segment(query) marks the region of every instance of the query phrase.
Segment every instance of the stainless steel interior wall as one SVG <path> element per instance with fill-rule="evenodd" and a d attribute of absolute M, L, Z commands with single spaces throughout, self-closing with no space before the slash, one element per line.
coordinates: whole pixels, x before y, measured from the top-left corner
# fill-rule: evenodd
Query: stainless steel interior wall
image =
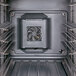
<path fill-rule="evenodd" d="M 68 7 L 67 6 L 70 0 L 10 0 L 11 11 L 12 10 L 67 10 Z"/>
<path fill-rule="evenodd" d="M 34 13 L 33 10 L 37 12 L 38 11 L 43 11 L 41 10 L 45 11 L 43 10 L 48 11 L 55 11 L 50 15 L 51 17 L 51 25 L 49 26 L 53 27 L 50 29 L 52 29 L 51 34 L 52 32 L 51 39 L 52 39 L 51 42 L 52 40 L 51 45 L 51 49 L 48 50 L 48 54 L 49 52 L 52 53 L 56 53 L 56 54 L 61 52 L 59 52 L 62 48 L 62 43 L 61 45 L 62 38 L 62 34 L 61 36 L 62 31 L 62 27 L 65 22 L 66 24 L 66 19 L 67 21 L 66 16 L 67 18 L 66 14 L 64 14 L 65 11 L 67 14 L 68 9 L 69 11 L 68 3 L 69 5 L 69 0 L 10 0 L 10 10 L 13 10 L 14 14 L 14 16 L 10 19 L 12 19 L 12 23 L 16 26 L 15 28 L 16 32 L 15 30 L 16 37 L 16 41 L 15 39 L 16 43 L 16 46 L 14 47 L 17 47 L 17 18 L 18 18 L 22 17 L 20 16 L 27 12 L 28 14 L 30 10 L 31 11 L 33 12 L 31 13 Z M 23 54 L 22 50 L 21 52 L 20 49 L 15 48 L 15 53 L 20 54 L 22 53 Z M 60 12 L 59 14 L 57 13 Z"/>

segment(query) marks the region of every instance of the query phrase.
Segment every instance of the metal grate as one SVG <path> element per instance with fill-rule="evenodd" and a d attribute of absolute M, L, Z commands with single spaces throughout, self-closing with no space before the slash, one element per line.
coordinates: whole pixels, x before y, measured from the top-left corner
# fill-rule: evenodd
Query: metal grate
<path fill-rule="evenodd" d="M 41 26 L 27 26 L 27 41 L 41 41 L 42 40 L 41 33 Z"/>

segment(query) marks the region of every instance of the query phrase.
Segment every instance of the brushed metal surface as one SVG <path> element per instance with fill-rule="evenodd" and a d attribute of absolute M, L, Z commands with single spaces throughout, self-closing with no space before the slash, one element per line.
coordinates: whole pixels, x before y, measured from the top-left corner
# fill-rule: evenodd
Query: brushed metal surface
<path fill-rule="evenodd" d="M 18 18 L 21 18 L 22 15 L 24 15 L 24 13 L 43 13 L 49 16 L 47 17 L 51 19 L 50 22 L 50 27 L 48 28 L 50 28 L 48 36 L 49 36 L 48 38 L 49 40 L 47 41 L 51 43 L 46 45 L 50 46 L 50 48 L 45 50 L 46 51 L 42 54 L 46 53 L 45 54 L 49 53 L 52 54 L 60 54 L 60 51 L 64 49 L 61 42 L 62 40 L 62 34 L 61 34 L 62 32 L 63 24 L 67 22 L 67 12 L 69 9 L 69 7 L 67 5 L 69 4 L 69 0 L 9 0 L 10 7 L 10 11 L 13 11 L 10 13 L 14 13 L 13 17 L 11 17 L 11 20 L 12 22 L 15 26 L 15 47 L 14 51 L 15 50 L 12 54 L 19 54 L 23 55 L 23 54 L 27 55 L 28 54 L 24 51 L 18 48 L 19 41 L 18 40 L 18 26 L 19 28 L 18 23 Z M 34 58 L 36 56 L 35 54 Z"/>
<path fill-rule="evenodd" d="M 10 1 L 11 10 L 67 10 L 68 6 L 67 5 L 69 4 L 70 0 L 10 0 L 9 3 Z"/>
<path fill-rule="evenodd" d="M 51 47 L 50 48 L 45 50 L 45 54 L 49 53 L 50 54 L 54 54 L 52 53 L 56 54 L 60 54 L 59 50 L 60 52 L 62 48 L 63 49 L 61 41 L 62 41 L 62 27 L 64 23 L 66 23 L 67 16 L 67 12 L 63 11 L 54 11 L 56 10 L 52 11 L 51 10 L 41 11 L 30 11 L 24 10 L 26 11 L 13 11 L 15 12 L 15 16 L 12 18 L 12 22 L 15 26 L 15 43 L 16 41 L 15 46 L 15 50 L 14 48 L 15 52 L 11 53 L 14 54 L 12 53 L 19 54 L 28 54 L 26 52 L 19 49 L 18 46 L 18 41 L 19 43 L 18 38 L 18 25 L 19 27 L 17 20 L 17 19 L 21 17 L 21 15 L 23 15 L 25 13 L 45 13 L 48 17 L 49 19 L 50 17 L 50 27 L 49 25 L 50 29 L 49 27 L 50 30 L 48 30 L 50 34 L 51 35 L 48 35 L 49 38 L 47 39 L 51 39 L 47 41 L 51 43 L 47 45 Z M 65 15 L 63 15 L 64 12 Z"/>
<path fill-rule="evenodd" d="M 9 75 L 12 76 L 66 76 L 66 75 L 62 67 L 60 62 L 46 62 L 48 61 L 42 62 L 37 61 L 39 62 L 37 62 L 33 61 L 35 62 L 29 61 L 16 61 L 14 68 L 11 74 Z M 8 75 L 8 74 L 7 73 L 7 75 Z"/>

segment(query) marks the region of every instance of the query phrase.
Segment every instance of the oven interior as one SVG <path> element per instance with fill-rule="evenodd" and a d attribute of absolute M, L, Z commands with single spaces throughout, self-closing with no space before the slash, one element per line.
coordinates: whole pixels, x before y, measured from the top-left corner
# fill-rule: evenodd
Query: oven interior
<path fill-rule="evenodd" d="M 76 0 L 0 0 L 0 76 L 48 76 L 76 76 Z"/>

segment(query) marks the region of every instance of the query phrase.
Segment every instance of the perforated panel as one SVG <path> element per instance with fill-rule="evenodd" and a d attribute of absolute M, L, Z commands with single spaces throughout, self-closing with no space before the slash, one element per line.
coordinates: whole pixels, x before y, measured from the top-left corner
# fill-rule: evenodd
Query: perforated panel
<path fill-rule="evenodd" d="M 42 39 L 41 26 L 27 26 L 27 41 L 41 41 Z"/>

